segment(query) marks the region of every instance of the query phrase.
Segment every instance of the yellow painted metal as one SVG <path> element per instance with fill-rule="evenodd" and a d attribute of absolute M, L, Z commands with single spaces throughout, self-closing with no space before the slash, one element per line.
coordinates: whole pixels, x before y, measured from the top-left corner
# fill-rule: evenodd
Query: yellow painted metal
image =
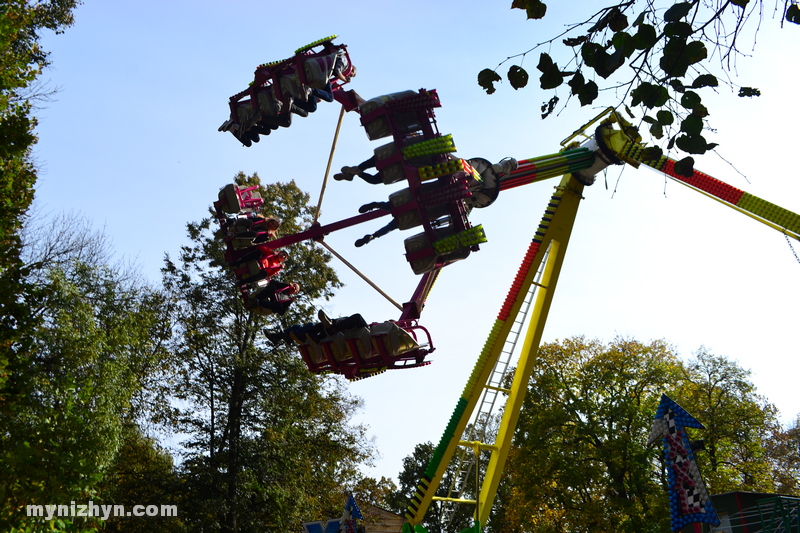
<path fill-rule="evenodd" d="M 611 124 L 618 123 L 621 129 L 613 131 L 619 132 L 622 142 L 632 141 L 637 143 L 641 143 L 641 137 L 631 123 L 625 119 L 613 108 L 609 107 L 602 111 L 596 116 L 578 129 L 560 143 L 562 147 L 567 147 L 571 142 L 579 137 L 585 139 L 593 138 L 595 135 L 595 130 L 588 131 L 590 127 L 606 123 Z M 609 147 L 618 152 L 621 147 L 621 143 L 618 148 L 616 142 L 611 142 L 610 138 L 605 140 L 609 143 Z"/>
<path fill-rule="evenodd" d="M 550 219 L 544 234 L 536 233 L 541 242 L 531 265 L 506 318 L 497 320 L 460 401 L 466 401 L 463 413 L 459 418 L 435 473 L 431 479 L 423 478 L 416 507 L 411 515 L 407 515 L 409 529 L 418 529 L 432 500 L 475 505 L 476 529 L 487 522 L 512 442 L 532 371 L 536 362 L 536 356 L 583 191 L 583 185 L 569 174 L 563 177 L 558 189 L 562 192 L 557 206 L 553 211 L 549 205 L 544 219 Z M 433 496 L 458 446 L 471 447 L 478 459 L 482 450 L 490 450 L 491 454 L 483 480 L 476 480 L 479 491 L 477 500 Z M 635 127 L 612 108 L 608 108 L 577 130 L 560 144 L 565 147 L 579 137 L 589 139 L 595 135 L 595 131 L 586 131 L 593 126 L 609 125 L 598 132 L 602 138 L 597 141 L 616 154 L 620 160 L 637 168 L 642 162 L 626 156 L 626 146 L 633 143 L 643 146 Z M 524 300 L 532 285 L 536 287 L 532 313 L 510 389 L 503 389 L 490 385 L 490 377 L 503 349 Z M 459 440 L 485 389 L 501 391 L 508 395 L 494 444 Z M 723 200 L 680 180 L 676 180 L 794 238 L 798 238 L 797 233 L 765 220 L 745 209 Z M 541 279 L 535 279 L 544 261 Z M 536 159 L 551 158 L 557 154 Z"/>
<path fill-rule="evenodd" d="M 533 311 L 521 351 L 519 361 L 513 379 L 510 393 L 505 405 L 495 444 L 498 450 L 491 454 L 478 499 L 478 521 L 483 524 L 487 522 L 508 454 L 526 393 L 528 384 L 544 329 L 556 285 L 582 195 L 583 185 L 570 176 L 563 178 L 560 187 L 564 187 L 564 193 L 547 231 L 544 237 L 530 274 L 531 279 L 526 281 L 524 290 L 527 291 L 531 284 L 536 270 L 535 266 L 542 263 L 546 251 L 546 263 L 535 296 Z"/>
<path fill-rule="evenodd" d="M 451 498 L 434 496 L 432 499 L 434 501 L 441 501 L 445 502 L 454 503 L 469 504 L 474 505 L 477 503 L 476 500 L 469 499 L 455 498 Z"/>
<path fill-rule="evenodd" d="M 796 240 L 800 240 L 800 234 L 788 228 L 783 227 L 768 220 L 759 215 L 707 192 L 681 180 L 665 174 L 669 178 L 678 183 L 704 195 L 711 199 L 716 201 L 741 213 L 756 221 L 761 223 L 786 235 Z M 652 166 L 645 162 L 641 163 L 654 171 L 664 174 L 659 169 Z"/>
<path fill-rule="evenodd" d="M 445 471 L 459 445 L 492 450 L 491 457 L 480 491 L 475 517 L 479 523 L 486 523 L 503 469 L 518 419 L 519 412 L 527 389 L 525 385 L 530 375 L 566 249 L 582 195 L 583 185 L 570 176 L 564 176 L 557 188 L 561 197 L 558 205 L 553 212 L 547 206 L 545 217 L 550 219 L 547 229 L 541 237 L 541 243 L 505 321 L 500 322 L 500 330 L 493 340 L 487 341 L 491 346 L 489 356 L 475 367 L 482 365 L 475 377 L 475 385 L 466 397 L 467 406 L 457 425 L 435 474 L 429 482 L 414 513 L 407 519 L 412 526 L 421 523 L 432 501 L 445 499 L 434 496 Z M 525 342 L 522 354 L 501 422 L 497 439 L 494 444 L 460 441 L 471 415 L 479 401 L 484 388 L 489 384 L 491 375 L 503 349 L 512 327 L 528 292 L 533 285 L 538 286 L 533 318 Z M 547 258 L 542 280 L 536 280 L 538 267 Z"/>

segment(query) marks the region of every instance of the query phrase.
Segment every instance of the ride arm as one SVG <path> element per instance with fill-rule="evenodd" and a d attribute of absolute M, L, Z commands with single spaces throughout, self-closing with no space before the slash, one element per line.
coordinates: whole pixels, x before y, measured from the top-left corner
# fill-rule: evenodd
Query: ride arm
<path fill-rule="evenodd" d="M 800 215 L 741 190 L 693 168 L 691 175 L 683 175 L 676 170 L 676 160 L 663 156 L 653 159 L 648 157 L 649 152 L 633 126 L 612 110 L 607 110 L 608 118 L 602 122 L 595 132 L 595 142 L 598 147 L 598 157 L 612 164 L 629 164 L 635 168 L 644 165 L 662 173 L 690 188 L 700 192 L 796 240 L 800 240 Z"/>
<path fill-rule="evenodd" d="M 800 215 L 732 186 L 698 170 L 693 170 L 691 175 L 685 176 L 676 171 L 676 160 L 661 155 L 658 159 L 648 158 L 649 152 L 639 136 L 637 129 L 609 107 L 560 143 L 567 148 L 557 153 L 519 161 L 518 169 L 502 179 L 500 185 L 501 191 L 569 173 L 573 173 L 578 180 L 587 185 L 592 183 L 596 174 L 611 165 L 629 164 L 635 168 L 645 165 L 754 219 L 795 239 L 800 241 Z M 582 138 L 583 142 L 579 146 L 575 138 Z"/>
<path fill-rule="evenodd" d="M 325 225 L 314 224 L 308 229 L 302 232 L 285 236 L 271 241 L 268 244 L 270 248 L 275 249 L 308 240 L 322 241 L 327 234 L 343 229 L 390 214 L 390 211 L 380 210 L 375 210 L 370 212 Z"/>

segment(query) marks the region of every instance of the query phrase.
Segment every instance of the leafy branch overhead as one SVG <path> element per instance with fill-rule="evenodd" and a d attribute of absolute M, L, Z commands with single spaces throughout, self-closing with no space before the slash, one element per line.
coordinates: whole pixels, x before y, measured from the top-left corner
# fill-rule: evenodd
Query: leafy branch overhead
<path fill-rule="evenodd" d="M 760 96 L 758 88 L 739 86 L 730 81 L 738 59 L 744 55 L 738 48 L 743 29 L 753 13 L 763 13 L 762 0 L 691 0 L 682 2 L 651 0 L 628 0 L 602 8 L 582 22 L 570 24 L 564 32 L 502 62 L 494 69 L 483 69 L 478 75 L 478 83 L 489 94 L 496 92 L 495 84 L 504 80 L 498 70 L 507 61 L 519 58 L 519 63 L 509 67 L 506 77 L 514 90 L 527 87 L 530 74 L 522 65 L 527 55 L 544 46 L 549 52 L 539 52 L 537 66 L 540 88 L 557 93 L 542 105 L 542 118 L 550 116 L 559 100 L 558 91 L 562 86 L 584 106 L 595 103 L 602 91 L 612 90 L 619 103 L 641 107 L 645 114 L 643 120 L 653 137 L 690 154 L 702 154 L 716 147 L 702 136 L 709 112 L 702 98 L 718 88 L 721 79 L 741 97 Z M 524 10 L 528 19 L 544 19 L 548 7 L 540 0 L 513 0 L 512 8 Z M 800 25 L 800 6 L 793 0 L 786 3 L 783 20 Z M 563 46 L 551 55 L 551 46 L 560 42 Z"/>

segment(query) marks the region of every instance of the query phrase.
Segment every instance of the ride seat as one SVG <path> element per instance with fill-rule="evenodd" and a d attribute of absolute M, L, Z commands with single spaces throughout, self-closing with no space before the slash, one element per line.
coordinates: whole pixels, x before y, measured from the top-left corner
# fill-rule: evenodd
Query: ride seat
<path fill-rule="evenodd" d="M 376 148 L 374 152 L 376 163 L 376 167 L 380 172 L 384 184 L 392 184 L 407 179 L 402 150 L 399 150 L 395 142 L 391 142 Z M 424 142 L 425 138 L 421 135 L 410 135 L 404 138 L 404 147 Z"/>
<path fill-rule="evenodd" d="M 310 89 L 302 83 L 296 73 L 294 73 L 289 75 L 281 76 L 279 80 L 280 88 L 281 92 L 285 95 L 289 93 L 293 98 L 304 102 L 308 100 Z"/>
<path fill-rule="evenodd" d="M 430 248 L 433 253 L 424 257 L 409 261 L 411 267 L 414 273 L 418 275 L 433 270 L 439 264 L 448 263 L 464 259 L 469 255 L 471 251 L 470 247 L 464 247 L 442 254 L 437 254 L 433 249 L 433 245 L 425 232 L 407 238 L 404 242 L 406 253 L 409 254 Z M 437 240 L 456 234 L 454 227 L 447 227 L 435 231 Z"/>
<path fill-rule="evenodd" d="M 218 197 L 220 202 L 220 207 L 225 213 L 236 214 L 246 209 L 253 209 L 262 205 L 264 200 L 262 199 L 257 186 L 241 188 L 234 184 L 229 184 L 220 190 Z"/>
<path fill-rule="evenodd" d="M 359 111 L 362 117 L 362 123 L 369 139 L 374 140 L 392 135 L 393 131 L 390 122 L 390 118 L 388 114 L 383 114 L 365 122 L 363 118 L 372 113 L 389 102 L 399 100 L 417 95 L 416 91 L 409 90 L 400 92 L 384 95 L 371 99 L 359 106 Z M 415 111 L 405 111 L 391 114 L 391 120 L 399 130 L 397 133 L 407 133 L 421 129 L 417 115 Z"/>
<path fill-rule="evenodd" d="M 373 347 L 380 353 L 386 353 L 391 356 L 398 356 L 403 354 L 420 348 L 420 346 L 409 333 L 404 330 L 391 321 L 374 324 L 370 327 L 370 331 Z"/>
<path fill-rule="evenodd" d="M 259 121 L 259 112 L 252 107 L 252 101 L 249 99 L 235 103 L 235 108 L 236 118 L 235 122 L 239 125 L 239 129 L 237 133 L 240 138 L 242 134 L 247 131 Z"/>
<path fill-rule="evenodd" d="M 298 346 L 302 356 L 311 363 L 310 369 L 314 371 L 320 371 L 332 369 L 342 364 L 346 366 L 351 366 L 359 360 L 354 355 L 350 344 L 346 340 L 354 340 L 358 341 L 357 335 L 351 336 L 347 336 L 341 332 L 331 336 L 320 339 L 319 343 L 308 340 Z M 358 344 L 363 344 L 363 340 L 360 342 L 355 342 L 356 350 L 362 349 Z"/>
<path fill-rule="evenodd" d="M 372 348 L 370 332 L 369 328 L 365 327 L 359 327 L 348 330 L 344 334 L 344 340 L 350 354 L 354 360 L 359 364 L 369 360 L 372 354 Z"/>
<path fill-rule="evenodd" d="M 276 99 L 273 86 L 263 87 L 256 90 L 256 101 L 260 112 L 265 115 L 271 116 L 275 116 L 279 114 L 281 110 L 281 103 Z"/>
<path fill-rule="evenodd" d="M 411 209 L 398 214 L 394 217 L 398 224 L 398 228 L 401 230 L 409 229 L 422 224 L 422 220 L 418 209 Z M 409 188 L 404 188 L 389 195 L 389 199 L 393 207 L 398 208 L 413 201 L 414 197 Z M 443 204 L 427 208 L 421 207 L 426 213 L 428 220 L 435 220 L 449 213 L 447 204 Z M 420 188 L 421 195 L 427 194 L 435 190 L 441 186 L 438 182 L 432 182 L 428 183 L 423 183 Z"/>
<path fill-rule="evenodd" d="M 318 371 L 330 366 L 326 355 L 323 349 L 317 343 L 309 342 L 303 343 L 305 344 L 298 345 L 301 355 L 313 364 L 313 366 L 309 365 L 312 370 Z"/>
<path fill-rule="evenodd" d="M 242 273 L 242 277 L 252 276 L 260 274 L 262 270 L 262 265 L 261 261 L 257 260 L 252 260 L 246 262 L 240 270 Z"/>
<path fill-rule="evenodd" d="M 388 159 L 397 159 L 398 150 L 394 142 L 391 142 L 376 148 L 374 152 L 376 163 L 376 168 L 380 169 L 380 174 L 383 180 L 384 184 L 392 184 L 406 179 L 404 168 L 401 159 L 392 163 L 384 163 Z"/>
<path fill-rule="evenodd" d="M 305 59 L 303 63 L 303 72 L 309 86 L 318 89 L 325 89 L 333 74 L 333 71 L 339 52 L 335 52 L 327 55 Z"/>
<path fill-rule="evenodd" d="M 336 363 L 348 363 L 354 361 L 353 355 L 344 339 L 344 334 L 340 332 L 333 335 L 322 339 L 318 345 L 330 355 Z"/>

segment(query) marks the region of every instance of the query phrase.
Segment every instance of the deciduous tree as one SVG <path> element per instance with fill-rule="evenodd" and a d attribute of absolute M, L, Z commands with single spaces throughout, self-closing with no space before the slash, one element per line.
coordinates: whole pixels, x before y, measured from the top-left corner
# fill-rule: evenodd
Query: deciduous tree
<path fill-rule="evenodd" d="M 488 525 L 495 531 L 558 532 L 606 531 L 669 532 L 669 516 L 664 473 L 660 465 L 660 449 L 645 447 L 661 394 L 665 392 L 705 425 L 706 430 L 692 430 L 691 439 L 705 441 L 705 450 L 697 453 L 698 464 L 711 493 L 739 490 L 786 493 L 796 486 L 797 474 L 792 446 L 797 431 L 781 429 L 775 408 L 756 392 L 747 372 L 733 362 L 702 349 L 685 364 L 670 346 L 661 341 L 645 344 L 629 339 L 616 339 L 607 345 L 579 337 L 540 347 L 507 468 L 507 479 L 501 484 L 496 512 Z"/>
<path fill-rule="evenodd" d="M 776 464 L 771 455 L 772 439 L 783 431 L 777 419 L 778 411 L 764 396 L 757 394 L 756 387 L 750 380 L 750 372 L 722 356 L 717 356 L 702 347 L 688 363 L 681 385 L 675 394 L 687 405 L 691 406 L 691 413 L 707 427 L 702 437 L 705 444 L 705 453 L 698 454 L 698 462 L 710 489 L 715 493 L 734 491 L 773 492 L 777 489 L 774 480 L 785 465 Z"/>
<path fill-rule="evenodd" d="M 40 32 L 44 30 L 62 31 L 73 23 L 72 11 L 79 2 L 75 0 L 51 0 L 31 3 L 25 0 L 5 0 L 0 7 L 0 140 L 0 246 L 0 388 L 8 374 L 6 367 L 23 341 L 22 333 L 33 326 L 34 319 L 24 301 L 24 295 L 30 288 L 25 282 L 26 270 L 19 257 L 20 249 L 19 229 L 33 198 L 36 171 L 30 149 L 36 141 L 34 130 L 36 122 L 31 110 L 38 94 L 37 79 L 48 63 L 47 54 L 39 44 Z"/>
<path fill-rule="evenodd" d="M 663 342 L 656 341 L 647 345 L 627 339 L 617 339 L 608 345 L 579 337 L 541 346 L 515 437 L 515 450 L 508 468 L 510 495 L 500 512 L 498 523 L 515 524 L 525 531 L 548 532 L 629 531 L 633 532 L 668 531 L 667 499 L 659 480 L 656 450 L 647 449 L 646 440 L 660 394 L 680 376 L 680 363 L 672 349 Z"/>
<path fill-rule="evenodd" d="M 332 257 L 311 242 L 293 245 L 280 279 L 300 283 L 302 296 L 285 315 L 265 317 L 245 309 L 234 277 L 224 260 L 224 243 L 214 235 L 216 223 L 207 219 L 188 225 L 190 243 L 182 248 L 177 262 L 168 258 L 163 270 L 164 284 L 171 296 L 176 327 L 172 346 L 174 361 L 164 394 L 175 398 L 174 428 L 186 435 L 182 474 L 191 497 L 183 511 L 186 522 L 196 529 L 231 531 L 285 531 L 297 529 L 301 521 L 327 518 L 341 513 L 343 490 L 356 481 L 356 466 L 370 456 L 371 450 L 363 429 L 349 421 L 360 403 L 339 379 L 311 374 L 292 347 L 267 343 L 263 331 L 276 331 L 288 325 L 311 321 L 314 301 L 331 296 L 340 283 L 328 262 Z M 308 206 L 309 197 L 293 182 L 269 184 L 260 188 L 267 214 L 281 218 L 281 233 L 295 233 L 311 223 L 312 208 Z M 257 175 L 235 177 L 239 185 L 260 185 Z"/>
<path fill-rule="evenodd" d="M 103 261 L 109 255 L 100 236 L 87 236 L 76 219 L 65 219 L 64 226 L 74 228 L 59 241 L 50 241 L 51 233 L 44 229 L 34 234 L 35 239 L 48 244 L 39 248 L 31 242 L 31 250 L 47 248 L 51 251 L 42 259 L 32 251 L 26 283 L 37 290 L 27 292 L 23 301 L 36 320 L 34 326 L 21 332 L 19 346 L 8 364 L 9 376 L 3 388 L 0 407 L 0 461 L 5 466 L 0 473 L 0 497 L 3 501 L 0 530 L 40 530 L 45 522 L 26 518 L 25 509 L 28 504 L 68 504 L 72 501 L 85 502 L 96 495 L 105 470 L 112 462 L 121 444 L 124 423 L 133 417 L 132 403 L 146 376 L 164 354 L 163 343 L 170 329 L 164 322 L 163 302 L 160 293 L 142 283 L 133 271 Z M 92 528 L 93 522 L 66 518 L 59 522 L 65 528 Z"/>

